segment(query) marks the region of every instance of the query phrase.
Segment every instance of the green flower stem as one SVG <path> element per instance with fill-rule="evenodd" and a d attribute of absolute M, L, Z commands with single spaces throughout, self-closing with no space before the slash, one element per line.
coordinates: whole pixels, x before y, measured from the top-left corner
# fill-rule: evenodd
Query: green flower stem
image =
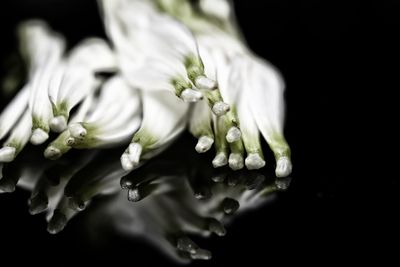
<path fill-rule="evenodd" d="M 171 80 L 171 83 L 173 86 L 174 87 L 176 96 L 181 97 L 182 92 L 186 89 L 191 88 L 192 88 L 192 85 L 188 82 L 185 81 L 184 78 L 180 77 L 178 77 Z"/>
<path fill-rule="evenodd" d="M 191 118 L 189 128 L 190 131 L 194 137 L 199 138 L 203 136 L 208 136 L 206 137 L 214 138 L 214 133 L 212 127 L 212 116 L 210 111 L 207 106 L 204 102 L 200 102 L 196 103 L 191 115 Z M 197 105 L 205 105 L 203 106 L 197 106 Z"/>
<path fill-rule="evenodd" d="M 246 129 L 241 129 L 242 131 L 242 137 L 245 149 L 246 149 L 247 154 L 255 153 L 259 154 L 262 158 L 264 158 L 261 145 L 259 136 L 257 135 L 251 135 L 244 130 Z"/>
<path fill-rule="evenodd" d="M 217 153 L 222 152 L 226 154 L 228 154 L 229 150 L 229 145 L 226 140 L 226 134 L 228 130 L 228 128 L 226 128 L 226 125 L 223 118 L 222 117 L 218 117 L 216 118 L 215 137 L 215 143 L 216 151 Z"/>
<path fill-rule="evenodd" d="M 200 76 L 205 76 L 204 69 L 204 65 L 201 59 L 198 55 L 194 55 L 192 54 L 187 56 L 186 56 L 184 60 L 184 64 L 187 72 L 188 77 L 195 85 L 196 78 Z"/>
<path fill-rule="evenodd" d="M 52 103 L 52 108 L 54 117 L 60 116 L 64 116 L 68 121 L 69 115 L 69 110 L 70 110 L 68 105 L 66 101 L 59 103 L 56 104 Z"/>
<path fill-rule="evenodd" d="M 158 139 L 157 137 L 148 130 L 144 128 L 141 128 L 133 137 L 131 143 L 137 143 L 141 145 L 143 150 L 142 149 L 142 153 L 145 153 L 151 150 L 152 146 L 157 143 Z"/>
<path fill-rule="evenodd" d="M 242 155 L 243 156 L 245 151 L 242 140 L 240 138 L 240 140 L 229 144 L 229 145 L 231 152 L 231 153 L 238 154 Z"/>
<path fill-rule="evenodd" d="M 32 130 L 38 129 L 42 129 L 44 132 L 49 133 L 50 130 L 49 127 L 48 123 L 45 122 L 40 118 L 36 116 L 32 116 Z"/>
<path fill-rule="evenodd" d="M 291 156 L 291 151 L 289 146 L 284 136 L 283 135 L 276 132 L 275 132 L 271 134 L 269 138 L 266 138 L 268 144 L 273 152 L 276 159 L 278 159 L 282 157 L 286 157 L 290 158 Z"/>

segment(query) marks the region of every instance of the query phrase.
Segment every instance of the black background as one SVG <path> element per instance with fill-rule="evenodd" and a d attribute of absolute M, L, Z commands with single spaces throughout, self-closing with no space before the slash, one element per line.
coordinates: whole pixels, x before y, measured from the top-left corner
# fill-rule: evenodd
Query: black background
<path fill-rule="evenodd" d="M 382 262 L 393 256 L 398 248 L 396 212 L 398 214 L 398 177 L 391 172 L 397 167 L 389 162 L 390 155 L 387 150 L 395 151 L 388 127 L 396 122 L 389 118 L 396 108 L 386 91 L 397 91 L 398 63 L 396 53 L 400 46 L 396 36 L 400 34 L 399 1 L 300 1 L 277 0 L 253 1 L 236 0 L 236 6 L 239 22 L 251 48 L 258 54 L 268 59 L 282 71 L 287 82 L 287 119 L 286 136 L 292 147 L 294 168 L 292 187 L 273 204 L 239 218 L 228 229 L 228 235 L 221 239 L 212 239 L 203 243 L 213 252 L 212 262 L 195 262 L 194 266 L 240 264 L 253 266 L 288 263 L 325 265 L 334 262 L 342 264 L 352 260 L 356 262 L 377 259 Z M 104 244 L 96 246 L 90 245 L 80 237 L 79 218 L 72 220 L 66 230 L 57 236 L 48 235 L 43 217 L 29 215 L 26 203 L 29 194 L 18 189 L 13 195 L 0 195 L 0 259 L 12 259 L 16 263 L 34 262 L 49 265 L 77 264 L 81 261 L 97 264 L 107 262 L 126 265 L 147 264 L 168 265 L 173 263 L 146 244 L 111 235 Z M 95 1 L 73 0 L 11 0 L 1 2 L 1 56 L 5 56 L 14 44 L 12 40 L 15 23 L 29 17 L 44 17 L 56 29 L 64 33 L 72 45 L 86 35 L 103 35 Z"/>

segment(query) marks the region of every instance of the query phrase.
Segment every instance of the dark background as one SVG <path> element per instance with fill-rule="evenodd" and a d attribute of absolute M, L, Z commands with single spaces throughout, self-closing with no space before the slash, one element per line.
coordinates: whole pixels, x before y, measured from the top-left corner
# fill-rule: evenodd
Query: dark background
<path fill-rule="evenodd" d="M 394 152 L 395 139 L 391 138 L 389 127 L 396 122 L 389 118 L 395 111 L 394 98 L 389 97 L 388 91 L 398 90 L 398 64 L 397 57 L 400 16 L 399 1 L 293 1 L 281 0 L 247 1 L 235 1 L 239 22 L 251 48 L 258 54 L 269 60 L 281 70 L 287 82 L 287 119 L 286 136 L 292 148 L 294 168 L 292 185 L 288 192 L 282 193 L 275 203 L 239 218 L 228 229 L 228 235 L 221 239 L 211 239 L 203 244 L 213 252 L 212 262 L 195 262 L 194 266 L 233 264 L 266 265 L 273 263 L 283 264 L 294 261 L 298 264 L 310 264 L 345 263 L 376 259 L 382 262 L 394 256 L 398 245 L 398 221 L 396 217 L 399 202 L 398 175 L 392 173 L 396 166 L 390 162 L 391 155 L 387 150 Z M 43 216 L 29 216 L 26 203 L 29 194 L 18 189 L 13 195 L 0 195 L 0 254 L 2 259 L 10 259 L 17 264 L 31 261 L 47 265 L 78 264 L 81 260 L 98 264 L 102 262 L 113 262 L 126 265 L 146 264 L 173 264 L 148 245 L 137 241 L 128 241 L 112 235 L 107 243 L 97 247 L 90 245 L 81 238 L 79 218 L 72 220 L 65 231 L 55 237 L 47 234 Z M 1 52 L 2 59 L 13 47 L 13 33 L 16 22 L 29 17 L 43 17 L 55 28 L 67 36 L 71 45 L 87 35 L 104 35 L 94 0 L 11 0 L 1 2 L 0 12 Z"/>

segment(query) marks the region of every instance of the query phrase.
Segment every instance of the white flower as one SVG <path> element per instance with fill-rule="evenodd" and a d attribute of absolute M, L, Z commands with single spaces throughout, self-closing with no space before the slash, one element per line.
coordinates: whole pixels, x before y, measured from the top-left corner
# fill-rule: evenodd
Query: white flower
<path fill-rule="evenodd" d="M 188 12 L 184 11 L 189 7 L 176 0 L 167 1 L 155 0 L 163 7 L 164 11 L 184 22 L 194 33 L 199 45 L 200 54 L 205 66 L 205 72 L 207 76 L 218 80 L 219 87 L 223 98 L 233 107 L 231 111 L 227 113 L 225 125 L 220 121 L 215 123 L 216 127 L 215 132 L 231 133 L 227 135 L 228 141 L 235 141 L 235 136 L 239 136 L 238 131 L 234 128 L 230 131 L 225 129 L 229 123 L 236 119 L 236 111 L 240 114 L 237 123 L 240 128 L 245 148 L 247 152 L 246 165 L 248 169 L 258 169 L 265 165 L 257 131 L 260 131 L 274 153 L 277 161 L 276 174 L 280 178 L 289 175 L 291 171 L 290 149 L 283 135 L 283 118 L 284 110 L 283 91 L 284 87 L 282 78 L 277 71 L 267 64 L 263 63 L 253 55 L 241 40 L 241 35 L 235 24 L 230 1 L 223 0 L 201 0 L 199 4 L 202 14 L 192 9 Z M 230 147 L 239 153 L 231 153 L 230 159 L 231 167 L 237 168 L 241 166 L 241 156 L 240 141 Z M 225 149 L 217 148 L 217 155 L 214 161 L 214 166 L 218 167 L 226 162 L 226 147 L 222 146 Z M 217 142 L 221 140 L 216 133 L 216 140 L 215 145 L 220 147 L 223 142 Z M 218 23 L 212 23 L 216 20 L 208 20 L 209 17 L 217 18 Z M 185 12 L 192 14 L 185 17 Z M 230 127 L 236 126 L 231 124 Z"/>
<path fill-rule="evenodd" d="M 51 101 L 53 117 L 50 121 L 50 127 L 53 132 L 61 132 L 66 129 L 71 110 L 75 107 L 86 97 L 93 91 L 96 89 L 99 83 L 95 78 L 93 73 L 86 68 L 81 66 L 68 66 L 61 64 L 55 68 L 56 69 L 51 81 L 48 94 Z"/>
<path fill-rule="evenodd" d="M 246 93 L 251 104 L 249 105 L 255 121 L 260 131 L 274 153 L 276 160 L 276 168 L 275 172 L 277 177 L 286 177 L 292 172 L 292 166 L 290 158 L 290 148 L 283 135 L 284 119 L 284 93 L 285 85 L 282 77 L 277 70 L 265 61 L 252 57 L 254 58 L 250 58 L 251 64 L 248 79 L 249 84 L 246 88 Z"/>
<path fill-rule="evenodd" d="M 151 231 L 152 238 L 173 251 L 192 259 L 211 259 L 211 253 L 199 247 L 187 236 L 188 232 L 206 236 L 212 233 L 222 236 L 226 233 L 223 224 L 239 207 L 248 208 L 261 204 L 270 193 L 285 189 L 290 179 L 277 179 L 274 184 L 259 188 L 266 178 L 256 171 L 226 173 L 224 168 L 214 170 L 227 164 L 234 171 L 244 168 L 255 170 L 265 166 L 260 136 L 264 138 L 275 156 L 276 164 L 275 173 L 278 178 L 288 176 L 292 170 L 290 148 L 284 137 L 284 80 L 275 68 L 252 53 L 241 38 L 239 29 L 235 25 L 231 0 L 200 0 L 195 2 L 187 0 L 99 0 L 103 13 L 104 25 L 113 47 L 108 46 L 106 39 L 86 38 L 65 55 L 65 39 L 50 29 L 43 21 L 29 21 L 19 26 L 20 49 L 28 68 L 28 75 L 26 84 L 0 115 L 0 193 L 14 191 L 17 184 L 32 191 L 28 204 L 30 213 L 35 215 L 47 210 L 48 232 L 54 234 L 60 232 L 71 218 L 83 210 L 97 196 L 116 193 L 120 187 L 128 190 L 128 200 L 137 202 L 152 195 L 144 205 L 135 205 L 136 209 L 128 209 L 117 201 L 108 207 L 124 215 L 121 228 L 128 227 L 128 233 L 132 233 L 132 217 L 136 216 L 150 218 L 152 222 L 147 225 L 142 220 L 137 231 L 141 233 Z M 201 154 L 215 147 L 215 158 L 207 165 L 197 159 L 187 158 L 183 147 L 153 158 L 169 147 L 187 129 L 197 140 L 195 150 Z M 27 151 L 16 158 L 30 140 L 35 146 L 44 143 L 49 137 L 50 129 L 61 134 L 47 144 L 43 157 L 38 157 L 35 151 Z M 100 78 L 98 72 L 111 72 L 116 74 L 107 80 Z M 68 157 L 59 158 L 72 149 L 86 149 Z M 215 184 L 211 185 L 204 175 L 211 175 Z M 229 175 L 226 183 L 221 182 Z"/>
<path fill-rule="evenodd" d="M 158 37 L 154 32 L 153 28 L 162 27 L 157 18 L 156 10 L 147 2 L 131 0 L 114 0 L 116 1 L 103 0 L 104 19 L 107 32 L 117 51 L 118 58 L 122 73 L 133 87 L 149 90 L 168 90 L 180 96 L 183 90 L 191 88 L 190 82 L 186 75 L 186 70 L 182 63 L 183 59 L 179 57 L 179 52 L 175 55 L 167 42 Z M 178 81 L 183 88 L 178 88 L 172 83 L 174 79 Z M 168 36 L 169 39 L 175 39 L 171 36 Z M 165 34 L 171 34 L 169 30 Z M 169 19 L 167 22 L 162 23 L 171 23 Z"/>
<path fill-rule="evenodd" d="M 213 111 L 218 115 L 226 113 L 227 109 L 218 91 L 215 81 L 205 76 L 203 63 L 199 55 L 197 46 L 194 36 L 183 24 L 172 18 L 159 12 L 150 2 L 137 0 L 116 0 L 112 3 L 108 0 L 103 0 L 104 19 L 108 34 L 116 47 L 122 73 L 132 86 L 145 90 L 168 90 L 187 102 L 195 102 L 202 99 L 203 92 Z M 206 90 L 201 93 L 196 88 Z M 216 89 L 212 93 L 206 91 Z"/>
<path fill-rule="evenodd" d="M 45 159 L 46 158 L 54 160 L 60 158 L 64 154 L 68 152 L 71 148 L 67 143 L 67 141 L 70 136 L 69 130 L 65 130 L 54 140 L 48 145 L 44 152 Z M 95 95 L 91 94 L 82 102 L 77 111 L 70 120 L 69 125 L 78 122 L 82 122 L 87 115 L 93 107 L 94 103 L 94 96 Z"/>
<path fill-rule="evenodd" d="M 139 92 L 128 85 L 125 80 L 119 76 L 115 76 L 106 82 L 101 89 L 97 99 L 87 98 L 81 107 L 76 117 L 72 118 L 67 130 L 62 133 L 59 137 L 48 146 L 45 152 L 46 157 L 52 159 L 56 159 L 73 148 L 81 149 L 104 148 L 118 146 L 129 142 L 129 140 L 139 127 L 141 123 L 141 105 Z"/>
<path fill-rule="evenodd" d="M 140 115 L 140 100 L 138 91 L 133 89 L 119 76 L 115 76 L 106 82 L 106 84 L 102 87 L 98 101 L 92 101 L 93 106 L 82 119 L 81 121 L 75 121 L 69 124 L 67 133 L 62 134 L 62 138 L 67 138 L 63 141 L 70 147 L 82 149 L 106 147 L 110 147 L 122 144 L 128 142 L 133 133 L 139 128 L 141 120 Z"/>
<path fill-rule="evenodd" d="M 198 142 L 195 148 L 198 153 L 203 153 L 209 150 L 212 146 L 214 142 L 214 134 L 212 126 L 212 114 L 206 102 L 204 100 L 198 102 L 194 104 L 193 109 L 191 112 L 189 124 L 189 130 L 192 134 L 192 135 L 198 139 Z"/>
<path fill-rule="evenodd" d="M 47 140 L 50 128 L 49 123 L 52 118 L 52 107 L 48 95 L 48 91 L 53 69 L 60 63 L 65 47 L 65 42 L 64 38 L 50 30 L 44 22 L 28 22 L 19 26 L 19 31 L 23 54 L 29 64 L 30 91 L 29 106 L 32 116 L 32 134 L 30 139 L 31 143 L 37 145 L 41 144 Z"/>
<path fill-rule="evenodd" d="M 50 82 L 48 95 L 51 101 L 54 118 L 50 119 L 50 127 L 53 132 L 63 132 L 66 128 L 71 110 L 75 107 L 86 97 L 97 88 L 100 82 L 95 76 L 95 71 L 110 70 L 116 69 L 116 59 L 111 49 L 104 40 L 96 38 L 88 38 L 76 46 L 69 54 L 62 64 L 59 64 L 54 71 Z"/>
<path fill-rule="evenodd" d="M 239 140 L 241 136 L 241 133 L 238 127 L 238 120 L 235 112 L 236 108 L 235 103 L 238 93 L 237 87 L 231 88 L 228 80 L 230 73 L 230 58 L 234 56 L 229 53 L 235 53 L 236 49 L 230 48 L 230 44 L 236 42 L 219 42 L 217 37 L 205 36 L 201 35 L 198 37 L 199 43 L 199 50 L 205 64 L 205 72 L 207 76 L 218 81 L 218 86 L 223 99 L 229 104 L 229 110 L 226 110 L 224 118 L 227 129 L 226 137 L 228 142 L 232 143 Z M 210 35 L 214 36 L 211 32 Z M 218 37 L 218 34 L 214 35 Z"/>

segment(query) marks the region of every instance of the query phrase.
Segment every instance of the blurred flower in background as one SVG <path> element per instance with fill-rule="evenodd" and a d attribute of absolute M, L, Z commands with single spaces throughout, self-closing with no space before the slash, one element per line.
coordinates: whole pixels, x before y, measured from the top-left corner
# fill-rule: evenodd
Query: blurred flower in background
<path fill-rule="evenodd" d="M 95 219 L 107 216 L 115 228 L 128 235 L 146 237 L 176 259 L 183 260 L 212 258 L 210 251 L 198 247 L 188 235 L 226 235 L 225 227 L 239 208 L 243 211 L 260 205 L 273 197 L 275 192 L 287 189 L 292 169 L 290 149 L 283 135 L 284 119 L 284 80 L 275 68 L 249 50 L 236 24 L 230 0 L 98 0 L 108 39 L 87 38 L 69 50 L 67 40 L 44 21 L 34 20 L 21 23 L 18 28 L 19 49 L 26 71 L 23 88 L 15 88 L 15 95 L 0 113 L 0 139 L 3 143 L 0 149 L 0 192 L 13 192 L 17 185 L 30 191 L 29 210 L 32 215 L 45 212 L 49 232 L 55 234 L 63 230 L 69 220 L 84 210 L 100 196 L 111 195 L 91 216 Z M 261 137 L 266 141 L 275 158 L 276 163 L 266 162 Z M 180 138 L 187 129 L 197 140 L 196 146 Z M 9 78 L 7 89 L 20 83 Z"/>

